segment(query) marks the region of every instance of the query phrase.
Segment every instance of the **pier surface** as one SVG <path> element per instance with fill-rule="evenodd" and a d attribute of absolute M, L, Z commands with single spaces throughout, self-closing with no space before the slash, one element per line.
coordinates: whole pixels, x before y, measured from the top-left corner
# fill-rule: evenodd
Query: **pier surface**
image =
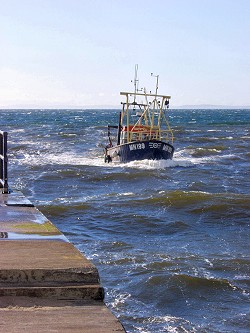
<path fill-rule="evenodd" d="M 100 284 L 98 271 L 95 266 L 78 251 L 56 227 L 28 200 L 19 192 L 12 192 L 8 194 L 0 194 L 0 319 L 0 332 L 63 332 L 107 333 L 114 332 L 125 332 L 120 322 L 109 310 L 104 303 L 104 290 Z"/>

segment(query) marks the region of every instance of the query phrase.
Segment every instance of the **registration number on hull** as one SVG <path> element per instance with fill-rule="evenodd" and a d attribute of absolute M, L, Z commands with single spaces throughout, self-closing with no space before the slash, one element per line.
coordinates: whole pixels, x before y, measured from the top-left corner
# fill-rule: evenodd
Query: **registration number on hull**
<path fill-rule="evenodd" d="M 168 146 L 168 145 L 157 142 L 150 142 L 149 144 L 149 148 L 152 149 L 161 149 L 170 153 L 172 153 L 172 147 Z M 130 144 L 129 147 L 130 151 L 137 150 L 145 149 L 146 148 L 145 143 L 137 143 L 133 144 Z"/>
<path fill-rule="evenodd" d="M 145 144 L 143 143 L 139 143 L 135 144 L 130 144 L 129 147 L 130 151 L 135 150 L 145 149 Z"/>

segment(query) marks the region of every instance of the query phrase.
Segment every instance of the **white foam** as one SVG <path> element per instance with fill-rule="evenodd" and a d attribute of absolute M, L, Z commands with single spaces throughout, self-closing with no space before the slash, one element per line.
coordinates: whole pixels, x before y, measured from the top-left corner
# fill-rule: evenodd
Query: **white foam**
<path fill-rule="evenodd" d="M 209 155 L 209 156 L 198 157 L 194 157 L 189 154 L 192 151 L 188 149 L 184 149 L 175 153 L 175 158 L 174 160 L 179 162 L 184 161 L 188 162 L 189 164 L 190 165 L 185 165 L 183 166 L 188 166 L 211 163 L 216 163 L 222 161 L 226 159 L 238 158 L 240 157 L 234 154 L 215 155 L 213 156 Z M 220 153 L 221 151 L 214 149 L 210 149 L 210 151 L 212 151 Z"/>
<path fill-rule="evenodd" d="M 37 155 L 23 154 L 21 159 L 18 159 L 18 163 L 25 165 L 45 165 L 49 164 L 58 165 L 78 165 L 95 166 L 111 168 L 124 167 L 128 168 L 145 169 L 161 169 L 179 167 L 188 167 L 194 165 L 188 158 L 175 158 L 172 160 L 150 160 L 134 161 L 127 163 L 119 163 L 115 162 L 109 163 L 105 163 L 103 157 L 94 155 L 89 157 L 84 156 L 80 156 L 76 154 L 72 153 L 52 154 L 42 154 L 35 153 Z"/>
<path fill-rule="evenodd" d="M 179 167 L 189 167 L 193 164 L 188 160 L 184 159 L 175 159 L 171 160 L 149 160 L 135 161 L 124 164 L 124 166 L 125 166 L 129 168 L 148 169 L 148 170 L 153 169 L 161 169 Z"/>
<path fill-rule="evenodd" d="M 134 193 L 132 192 L 127 192 L 123 193 L 118 193 L 118 196 L 134 196 Z"/>
<path fill-rule="evenodd" d="M 113 162 L 111 163 L 105 163 L 103 156 L 96 156 L 94 151 L 91 151 L 91 155 L 86 158 L 86 152 L 82 157 L 78 154 L 74 153 L 69 153 L 47 154 L 40 153 L 39 151 L 34 155 L 27 154 L 23 154 L 21 158 L 18 159 L 18 163 L 24 165 L 46 165 L 50 164 L 55 165 L 73 165 L 91 166 L 111 168 L 122 168 L 142 169 L 147 170 L 162 169 L 180 167 L 191 167 L 198 164 L 215 163 L 225 159 L 235 158 L 236 156 L 232 154 L 216 156 L 194 157 L 190 156 L 186 149 L 176 152 L 174 158 L 171 160 L 148 160 L 134 161 L 126 163 Z"/>
<path fill-rule="evenodd" d="M 58 165 L 84 165 L 101 166 L 105 165 L 103 158 L 94 157 L 90 158 L 87 158 L 83 156 L 80 156 L 76 154 L 66 153 L 56 155 L 54 154 L 46 154 L 34 155 L 24 154 L 22 159 L 17 160 L 19 163 L 25 165 L 25 164 L 32 165 L 45 165 L 49 164 Z"/>

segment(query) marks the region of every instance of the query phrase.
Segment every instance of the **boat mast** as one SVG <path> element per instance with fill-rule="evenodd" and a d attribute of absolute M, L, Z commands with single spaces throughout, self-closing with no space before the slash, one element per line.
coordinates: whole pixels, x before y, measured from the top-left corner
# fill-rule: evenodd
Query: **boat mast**
<path fill-rule="evenodd" d="M 137 63 L 135 66 L 135 70 L 134 85 L 134 104 L 136 104 L 136 93 L 138 92 L 138 88 L 139 80 L 137 79 L 138 65 Z"/>
<path fill-rule="evenodd" d="M 156 85 L 155 98 L 157 97 L 158 87 L 159 75 L 155 75 L 152 73 L 151 72 L 151 76 L 156 77 Z"/>
<path fill-rule="evenodd" d="M 158 107 L 157 96 L 158 91 L 158 87 L 159 75 L 154 75 L 152 72 L 151 75 L 152 77 L 156 77 L 156 84 L 155 97 L 153 101 L 153 110 L 151 114 L 151 123 L 152 125 L 150 126 L 154 127 L 154 121 L 155 123 L 154 115 L 155 111 Z M 158 125 L 159 127 L 159 124 Z"/>

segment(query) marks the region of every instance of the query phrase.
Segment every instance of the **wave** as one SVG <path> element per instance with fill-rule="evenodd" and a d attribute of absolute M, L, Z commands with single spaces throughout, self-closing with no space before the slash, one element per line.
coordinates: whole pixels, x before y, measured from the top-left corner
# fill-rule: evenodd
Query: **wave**
<path fill-rule="evenodd" d="M 132 330 L 127 332 L 142 333 L 157 332 L 180 333 L 197 333 L 199 329 L 199 324 L 197 327 L 192 323 L 184 318 L 168 315 L 162 315 L 164 316 L 157 315 L 153 316 L 152 313 L 152 308 L 150 312 L 150 309 L 147 317 L 147 313 L 140 311 L 133 313 L 129 312 L 129 314 L 125 317 L 129 322 L 134 323 Z M 141 308 L 142 304 L 138 304 L 138 308 Z M 208 331 L 202 330 L 203 333 L 210 332 Z"/>
<path fill-rule="evenodd" d="M 54 165 L 82 165 L 97 166 L 101 166 L 105 165 L 104 161 L 102 161 L 102 159 L 94 157 L 94 155 L 92 159 L 91 157 L 88 158 L 84 156 L 80 156 L 77 154 L 67 153 L 64 153 L 60 154 L 44 154 L 40 155 L 23 154 L 23 158 L 19 161 L 20 164 L 25 165 L 33 165 L 38 166 L 51 164 Z"/>
<path fill-rule="evenodd" d="M 184 167 L 189 167 L 193 165 L 192 162 L 188 161 L 189 160 L 175 159 L 171 160 L 149 160 L 135 161 L 124 164 L 119 166 L 123 166 L 128 168 L 143 169 L 153 170 L 154 169 L 163 169 L 167 168 Z"/>
<path fill-rule="evenodd" d="M 130 205 L 132 207 L 138 207 L 146 205 L 148 206 L 159 206 L 163 208 L 176 208 L 184 210 L 188 208 L 188 211 L 196 214 L 208 212 L 213 213 L 218 213 L 221 217 L 225 215 L 229 217 L 237 216 L 242 218 L 240 223 L 238 218 L 236 222 L 242 224 L 249 223 L 249 207 L 250 197 L 248 194 L 218 193 L 211 193 L 199 191 L 186 191 L 176 190 L 174 191 L 163 191 L 150 193 L 150 196 L 142 195 L 138 198 L 133 198 L 133 200 L 125 201 L 122 202 L 122 206 Z M 116 203 L 121 205 L 121 201 Z M 112 204 L 115 205 L 114 201 Z"/>
<path fill-rule="evenodd" d="M 206 156 L 217 155 L 223 151 L 221 150 L 225 150 L 225 147 L 221 146 L 215 146 L 217 147 L 209 148 L 197 148 L 192 150 L 191 152 L 191 156 L 196 157 L 201 157 Z"/>
<path fill-rule="evenodd" d="M 197 292 L 200 289 L 217 290 L 221 290 L 225 291 L 226 289 L 242 291 L 239 287 L 233 285 L 229 280 L 225 279 L 220 279 L 203 277 L 195 276 L 184 274 L 179 274 L 175 274 L 170 276 L 153 276 L 148 279 L 147 283 L 148 287 L 152 288 L 158 286 L 166 285 L 168 288 L 172 289 L 176 287 L 187 288 L 185 289 L 193 290 Z"/>
<path fill-rule="evenodd" d="M 235 275 L 235 279 L 242 280 L 240 279 L 248 280 L 249 284 L 250 283 L 249 270 L 250 264 L 250 260 L 247 258 L 242 257 L 242 258 L 222 259 L 215 258 L 210 261 L 210 269 L 214 271 L 220 272 L 227 272 L 229 271 L 241 273 L 241 275 Z"/>
<path fill-rule="evenodd" d="M 57 134 L 64 138 L 72 137 L 76 137 L 78 135 L 75 133 L 68 133 L 64 132 L 60 132 Z"/>
<path fill-rule="evenodd" d="M 52 204 L 50 203 L 46 205 L 43 204 L 43 205 L 38 206 L 39 209 L 47 215 L 53 216 L 53 217 L 65 215 L 65 214 L 74 212 L 74 215 L 76 211 L 83 211 L 90 208 L 91 206 L 87 203 L 73 203 L 71 202 L 67 204 L 65 203 Z"/>
<path fill-rule="evenodd" d="M 92 151 L 86 152 L 81 156 L 75 153 L 56 153 L 58 154 L 39 153 L 39 151 L 36 151 L 30 154 L 23 152 L 18 159 L 18 163 L 24 165 L 31 165 L 35 166 L 48 165 L 73 165 L 91 166 L 104 167 L 108 169 L 117 168 L 127 168 L 149 170 L 170 168 L 181 167 L 188 167 L 193 166 L 193 163 L 187 159 L 183 158 L 175 158 L 172 160 L 150 160 L 134 161 L 127 163 L 110 163 L 108 164 L 104 162 L 104 157 L 98 156 L 95 150 Z M 18 147 L 12 151 L 19 151 L 22 146 L 18 146 Z M 85 155 L 89 155 L 88 157 Z"/>
<path fill-rule="evenodd" d="M 220 154 L 226 149 L 223 149 L 223 146 L 213 146 L 215 147 L 203 148 L 193 148 L 191 147 L 182 149 L 175 153 L 175 158 L 179 161 L 184 161 L 190 164 L 189 165 L 189 166 L 193 166 L 206 164 L 210 164 L 227 163 L 231 161 L 240 160 L 244 160 L 246 156 L 245 154 L 243 155 L 231 153 L 229 154 Z"/>
<path fill-rule="evenodd" d="M 96 142 L 96 146 L 92 148 L 88 147 L 88 149 L 78 153 L 73 151 L 65 152 L 63 147 L 60 143 L 55 147 L 50 145 L 50 143 L 44 143 L 30 142 L 26 141 L 12 147 L 10 152 L 11 154 L 11 158 L 10 163 L 14 163 L 11 161 L 18 160 L 19 165 L 41 166 L 50 165 L 61 165 L 105 167 L 107 169 L 124 168 L 129 169 L 156 170 L 181 167 L 182 168 L 186 168 L 204 164 L 211 164 L 241 159 L 241 155 L 232 153 L 230 154 L 225 153 L 227 148 L 223 145 L 210 145 L 207 147 L 199 147 L 189 146 L 183 149 L 176 150 L 172 160 L 150 160 L 134 161 L 127 163 L 118 163 L 114 162 L 108 164 L 104 162 L 102 151 L 100 148 L 100 142 Z M 75 133 L 65 133 L 61 135 L 66 138 L 75 138 Z M 85 147 L 88 143 L 85 142 Z M 244 153 L 244 159 L 246 156 Z"/>

